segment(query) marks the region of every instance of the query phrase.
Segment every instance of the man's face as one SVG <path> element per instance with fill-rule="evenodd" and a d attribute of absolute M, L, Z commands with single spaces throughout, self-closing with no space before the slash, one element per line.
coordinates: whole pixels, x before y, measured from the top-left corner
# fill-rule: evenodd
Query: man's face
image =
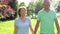
<path fill-rule="evenodd" d="M 48 1 L 44 1 L 44 3 L 43 4 L 45 9 L 49 10 L 50 8 L 50 3 Z"/>

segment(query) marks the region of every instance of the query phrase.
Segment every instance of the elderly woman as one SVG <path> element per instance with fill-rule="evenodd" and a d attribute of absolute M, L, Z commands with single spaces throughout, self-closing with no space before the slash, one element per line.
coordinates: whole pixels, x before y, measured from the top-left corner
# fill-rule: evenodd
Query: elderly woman
<path fill-rule="evenodd" d="M 33 34 L 33 30 L 31 26 L 31 20 L 30 19 L 26 17 L 26 13 L 27 13 L 25 8 L 24 7 L 20 7 L 18 11 L 18 13 L 19 17 L 15 19 L 14 26 L 14 34 L 29 34 L 29 27 Z"/>

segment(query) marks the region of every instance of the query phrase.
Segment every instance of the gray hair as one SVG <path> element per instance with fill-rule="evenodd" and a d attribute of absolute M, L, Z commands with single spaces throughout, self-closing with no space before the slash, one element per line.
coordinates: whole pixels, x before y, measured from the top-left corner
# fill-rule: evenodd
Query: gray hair
<path fill-rule="evenodd" d="M 48 1 L 50 3 L 52 2 L 49 0 L 42 0 L 42 4 L 46 1 Z"/>

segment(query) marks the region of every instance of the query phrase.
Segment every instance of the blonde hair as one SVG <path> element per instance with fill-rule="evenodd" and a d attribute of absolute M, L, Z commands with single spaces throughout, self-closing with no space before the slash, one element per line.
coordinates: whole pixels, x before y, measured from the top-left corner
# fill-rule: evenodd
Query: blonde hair
<path fill-rule="evenodd" d="M 18 13 L 19 17 L 21 17 L 21 16 L 20 12 L 22 8 L 23 9 L 27 10 L 26 7 L 22 6 L 20 8 L 19 6 Z"/>
<path fill-rule="evenodd" d="M 27 10 L 25 6 L 20 6 L 19 9 L 22 8 L 26 9 Z"/>

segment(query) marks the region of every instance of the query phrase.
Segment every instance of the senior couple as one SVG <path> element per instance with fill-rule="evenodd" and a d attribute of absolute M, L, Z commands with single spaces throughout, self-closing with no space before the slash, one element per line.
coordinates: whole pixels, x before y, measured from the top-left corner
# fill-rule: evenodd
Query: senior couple
<path fill-rule="evenodd" d="M 27 14 L 26 10 L 27 11 L 24 7 L 20 7 L 18 11 L 18 13 L 19 17 L 15 19 L 14 24 L 14 34 L 29 34 L 29 27 L 30 29 L 32 33 L 32 34 L 36 34 L 37 30 L 39 26 L 40 23 L 40 34 L 55 34 L 54 31 L 54 22 L 56 24 L 57 30 L 57 34 L 60 34 L 59 31 L 59 26 L 57 18 L 55 11 L 50 9 L 50 4 L 49 0 L 44 0 L 43 3 L 44 8 L 38 12 L 37 16 L 37 20 L 34 30 L 33 29 L 31 25 L 31 19 L 26 17 L 26 12 Z"/>

